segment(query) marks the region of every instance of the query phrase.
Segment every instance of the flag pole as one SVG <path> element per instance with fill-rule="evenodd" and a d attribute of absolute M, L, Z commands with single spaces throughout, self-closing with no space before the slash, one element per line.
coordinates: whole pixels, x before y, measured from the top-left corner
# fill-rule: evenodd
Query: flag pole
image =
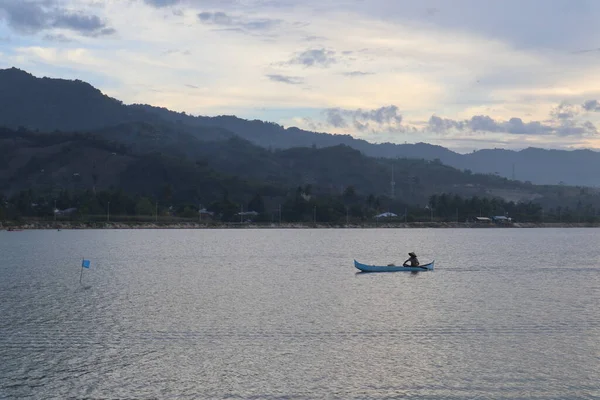
<path fill-rule="evenodd" d="M 82 282 L 82 277 L 84 260 L 83 258 L 82 261 L 80 276 L 80 285 Z"/>

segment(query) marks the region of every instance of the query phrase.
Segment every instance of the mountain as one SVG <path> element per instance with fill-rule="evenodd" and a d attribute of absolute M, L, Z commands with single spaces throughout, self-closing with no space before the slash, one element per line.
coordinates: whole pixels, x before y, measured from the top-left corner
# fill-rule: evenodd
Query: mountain
<path fill-rule="evenodd" d="M 66 132 L 92 132 L 107 139 L 125 142 L 134 147 L 140 146 L 137 134 L 154 134 L 160 135 L 153 143 L 146 140 L 138 152 L 167 149 L 172 153 L 176 151 L 181 155 L 195 154 L 193 139 L 212 142 L 227 140 L 237 136 L 266 149 L 288 149 L 298 147 L 313 147 L 321 148 L 342 145 L 348 146 L 372 157 L 421 159 L 430 161 L 437 160 L 444 164 L 463 170 L 528 181 L 537 184 L 560 184 L 590 186 L 600 186 L 600 176 L 594 173 L 600 169 L 600 153 L 588 150 L 565 151 L 529 148 L 521 151 L 499 150 L 482 150 L 469 154 L 461 155 L 445 148 L 424 143 L 410 144 L 374 144 L 346 135 L 337 135 L 307 131 L 296 128 L 285 128 L 277 124 L 255 120 L 251 121 L 231 116 L 206 117 L 189 115 L 154 106 L 136 104 L 128 105 L 105 95 L 85 82 L 46 78 L 39 78 L 15 68 L 0 71 L 0 125 L 13 129 L 22 128 L 47 132 L 58 130 Z"/>
<path fill-rule="evenodd" d="M 348 146 L 340 145 L 323 148 L 303 147 L 278 150 L 268 150 L 236 136 L 220 140 L 203 141 L 185 134 L 174 135 L 166 134 L 155 126 L 144 123 L 128 123 L 94 133 L 34 133 L 23 129 L 15 131 L 0 127 L 0 192 L 10 195 L 29 189 L 45 193 L 55 193 L 64 190 L 75 191 L 121 189 L 130 194 L 157 197 L 168 187 L 174 201 L 196 203 L 200 200 L 205 203 L 217 199 L 226 191 L 234 198 L 248 198 L 259 192 L 263 196 L 282 196 L 300 186 L 311 187 L 312 194 L 339 195 L 350 187 L 359 195 L 365 197 L 369 195 L 391 197 L 391 176 L 394 171 L 396 201 L 406 204 L 426 204 L 431 194 L 450 193 L 463 196 L 499 197 L 509 201 L 544 199 L 549 201 L 557 196 L 556 188 L 534 186 L 496 176 L 466 173 L 440 163 L 422 160 L 377 158 L 369 157 Z M 124 141 L 112 139 L 124 132 Z M 565 195 L 573 192 L 572 187 Z"/>
<path fill-rule="evenodd" d="M 398 145 L 390 143 L 374 144 L 361 139 L 357 139 L 349 135 L 332 134 L 307 131 L 293 127 L 285 128 L 278 124 L 256 120 L 247 120 L 232 116 L 219 116 L 215 117 L 191 116 L 184 113 L 177 113 L 164 108 L 137 104 L 129 106 L 139 111 L 159 116 L 164 120 L 174 122 L 188 126 L 201 127 L 211 126 L 223 128 L 261 147 L 284 149 L 298 147 L 310 147 L 315 146 L 320 148 L 343 144 L 358 150 L 369 156 L 391 158 L 418 158 L 428 160 L 441 159 L 446 165 L 460 164 L 462 156 L 459 154 L 440 146 L 423 143 Z"/>
<path fill-rule="evenodd" d="M 96 135 L 57 132 L 50 134 L 29 132 L 24 130 L 16 131 L 0 128 L 0 191 L 7 195 L 12 195 L 22 191 L 32 190 L 41 193 L 55 193 L 67 190 L 73 192 L 120 189 L 132 195 L 156 197 L 169 186 L 174 202 L 194 201 L 199 198 L 219 198 L 226 189 L 233 196 L 241 196 L 259 191 L 276 192 L 278 190 L 262 183 L 240 178 L 217 171 L 205 162 L 193 162 L 187 158 L 168 151 L 140 152 L 122 143 L 108 141 Z M 154 138 L 142 135 L 140 142 L 152 142 Z M 280 188 L 279 194 L 286 192 Z"/>
<path fill-rule="evenodd" d="M 589 150 L 575 150 L 571 151 L 555 150 L 547 150 L 536 148 L 529 148 L 519 151 L 514 151 L 497 149 L 489 150 L 481 150 L 464 156 L 464 165 L 471 169 L 480 173 L 489 173 L 512 178 L 513 172 L 516 179 L 541 184 L 566 184 L 584 186 L 600 186 L 600 177 L 597 172 L 600 168 L 600 153 Z"/>
<path fill-rule="evenodd" d="M 105 95 L 87 83 L 77 80 L 73 81 L 67 80 L 46 78 L 37 78 L 30 74 L 15 68 L 0 70 L 0 124 L 7 127 L 16 128 L 20 126 L 30 129 L 37 129 L 43 131 L 76 131 L 96 129 L 124 122 L 146 120 L 153 119 L 152 114 L 145 115 L 140 111 L 127 107 L 121 102 Z"/>

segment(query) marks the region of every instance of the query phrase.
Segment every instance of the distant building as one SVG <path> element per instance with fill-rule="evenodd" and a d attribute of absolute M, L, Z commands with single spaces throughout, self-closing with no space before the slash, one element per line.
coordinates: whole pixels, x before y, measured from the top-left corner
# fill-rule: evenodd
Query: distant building
<path fill-rule="evenodd" d="M 77 208 L 67 208 L 69 209 L 60 210 L 56 209 L 54 210 L 55 214 L 60 215 L 70 215 L 76 212 L 77 210 Z"/>
<path fill-rule="evenodd" d="M 252 211 L 247 211 L 245 212 L 241 212 L 236 214 L 236 215 L 245 216 L 258 216 L 259 214 L 258 212 Z"/>
<path fill-rule="evenodd" d="M 488 217 L 475 217 L 475 222 L 480 223 L 490 223 L 493 221 Z"/>
<path fill-rule="evenodd" d="M 235 215 L 238 215 L 245 222 L 251 222 L 253 221 L 252 218 L 258 216 L 259 214 L 258 212 L 254 211 L 248 211 L 244 212 L 240 212 Z"/>
<path fill-rule="evenodd" d="M 375 216 L 375 218 L 388 218 L 397 217 L 398 215 L 394 213 L 388 212 L 386 212 Z"/>
<path fill-rule="evenodd" d="M 213 220 L 214 217 L 214 213 L 209 211 L 205 208 L 203 208 L 198 211 L 200 220 Z"/>

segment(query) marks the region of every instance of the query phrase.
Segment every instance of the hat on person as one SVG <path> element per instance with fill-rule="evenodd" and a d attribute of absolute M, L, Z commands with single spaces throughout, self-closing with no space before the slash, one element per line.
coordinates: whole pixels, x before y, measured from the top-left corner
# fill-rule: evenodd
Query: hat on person
<path fill-rule="evenodd" d="M 416 257 L 416 254 L 413 252 L 409 252 L 408 254 L 409 256 L 413 256 Z"/>

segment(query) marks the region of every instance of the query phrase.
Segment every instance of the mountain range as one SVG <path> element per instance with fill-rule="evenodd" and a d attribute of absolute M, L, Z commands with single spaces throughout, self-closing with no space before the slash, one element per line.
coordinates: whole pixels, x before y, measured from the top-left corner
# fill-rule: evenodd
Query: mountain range
<path fill-rule="evenodd" d="M 444 164 L 463 170 L 469 170 L 476 173 L 493 174 L 508 178 L 540 184 L 561 184 L 587 186 L 600 186 L 600 176 L 596 173 L 600 168 L 600 153 L 589 150 L 549 150 L 530 148 L 520 151 L 497 149 L 480 150 L 469 154 L 459 154 L 443 147 L 424 143 L 411 144 L 373 143 L 347 135 L 338 135 L 306 131 L 296 128 L 285 128 L 277 124 L 256 120 L 247 120 L 231 116 L 206 117 L 189 115 L 154 106 L 137 104 L 125 105 L 120 101 L 105 95 L 101 91 L 82 81 L 46 78 L 38 78 L 22 70 L 11 68 L 0 71 L 0 125 L 14 129 L 21 127 L 31 130 L 49 132 L 57 130 L 67 132 L 97 131 L 123 124 L 143 122 L 172 127 L 176 126 L 177 131 L 206 140 L 208 136 L 224 138 L 236 135 L 258 146 L 273 149 L 283 149 L 315 146 L 319 148 L 343 144 L 358 150 L 367 156 L 393 158 L 409 158 L 440 161 Z"/>
<path fill-rule="evenodd" d="M 420 143 L 412 145 L 374 144 L 350 136 L 311 132 L 261 121 L 249 121 L 232 116 L 196 117 L 147 105 L 125 105 L 84 82 L 35 77 L 26 72 L 13 68 L 0 71 L 0 193 L 11 196 L 31 190 L 53 197 L 66 190 L 72 193 L 122 190 L 133 196 L 143 196 L 177 204 L 198 204 L 229 198 L 244 202 L 259 194 L 272 204 L 294 195 L 298 189 L 318 195 L 339 196 L 349 190 L 362 198 L 379 198 L 380 204 L 399 206 L 428 204 L 430 196 L 443 193 L 468 197 L 500 198 L 506 201 L 535 201 L 546 207 L 600 207 L 600 190 L 563 185 L 540 185 L 504 177 L 508 172 L 497 167 L 503 165 L 512 172 L 512 166 L 527 160 L 529 173 L 553 181 L 563 177 L 558 172 L 553 175 L 544 170 L 561 170 L 566 178 L 560 180 L 594 183 L 596 177 L 581 170 L 594 171 L 600 161 L 597 153 L 589 151 L 570 152 L 529 149 L 519 152 L 500 150 L 484 150 L 467 155 L 461 155 L 439 146 Z"/>

